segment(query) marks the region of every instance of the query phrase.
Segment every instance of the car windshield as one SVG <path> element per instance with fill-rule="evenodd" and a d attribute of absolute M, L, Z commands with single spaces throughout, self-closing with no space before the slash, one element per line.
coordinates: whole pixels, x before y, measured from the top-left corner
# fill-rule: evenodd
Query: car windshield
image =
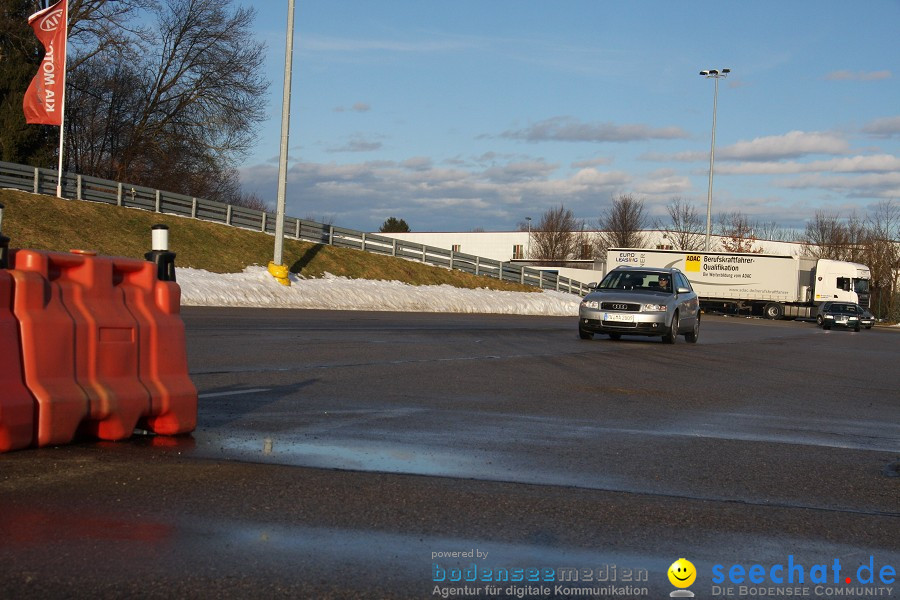
<path fill-rule="evenodd" d="M 843 304 L 837 304 L 831 306 L 830 311 L 832 312 L 846 314 L 856 314 L 857 310 L 855 306 L 851 305 Z"/>
<path fill-rule="evenodd" d="M 640 290 L 647 290 L 667 292 L 672 292 L 671 277 L 666 273 L 651 272 L 649 271 L 614 270 L 606 275 L 599 285 L 599 289 Z"/>

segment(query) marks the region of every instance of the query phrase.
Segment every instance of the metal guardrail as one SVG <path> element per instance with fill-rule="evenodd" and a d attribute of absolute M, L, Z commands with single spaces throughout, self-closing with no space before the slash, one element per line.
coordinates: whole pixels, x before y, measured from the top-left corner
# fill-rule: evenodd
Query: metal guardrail
<path fill-rule="evenodd" d="M 285 215 L 284 224 L 284 237 L 315 243 L 355 249 L 402 258 L 481 276 L 585 296 L 589 290 L 587 284 L 556 274 L 508 262 L 485 258 L 412 242 L 311 221 Z M 62 194 L 65 198 L 103 203 L 194 218 L 272 234 L 275 234 L 276 214 L 130 184 L 111 181 L 83 175 L 64 173 L 62 184 Z M 58 171 L 0 161 L 0 188 L 9 188 L 41 194 L 56 195 Z"/>

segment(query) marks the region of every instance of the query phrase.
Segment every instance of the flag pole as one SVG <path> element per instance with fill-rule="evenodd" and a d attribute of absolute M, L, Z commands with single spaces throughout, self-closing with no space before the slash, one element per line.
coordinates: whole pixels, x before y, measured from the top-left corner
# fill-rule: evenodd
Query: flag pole
<path fill-rule="evenodd" d="M 67 53 L 68 23 L 68 0 L 64 0 L 65 12 L 66 18 L 63 24 L 64 29 L 63 44 L 62 86 L 60 134 L 59 148 L 58 177 L 56 192 L 57 198 L 63 198 L 62 191 L 63 165 L 64 137 L 65 117 L 66 91 L 66 75 Z"/>

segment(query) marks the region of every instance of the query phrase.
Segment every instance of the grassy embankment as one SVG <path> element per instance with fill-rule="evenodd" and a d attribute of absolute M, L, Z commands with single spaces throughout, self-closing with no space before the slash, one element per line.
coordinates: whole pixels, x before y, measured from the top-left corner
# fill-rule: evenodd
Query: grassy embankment
<path fill-rule="evenodd" d="M 11 190 L 0 190 L 0 204 L 4 205 L 2 233 L 11 239 L 10 247 L 58 251 L 67 251 L 73 248 L 95 250 L 97 254 L 141 258 L 150 248 L 150 229 L 153 224 L 161 223 L 169 226 L 170 249 L 177 253 L 176 266 L 197 268 L 217 273 L 241 272 L 249 265 L 266 265 L 272 260 L 274 239 L 271 235 L 208 222 L 91 202 L 66 200 Z M 449 285 L 465 288 L 483 288 L 517 291 L 537 291 L 534 288 L 371 253 L 285 239 L 284 260 L 293 272 L 309 278 L 322 277 L 324 273 L 358 279 L 393 280 L 415 285 Z"/>

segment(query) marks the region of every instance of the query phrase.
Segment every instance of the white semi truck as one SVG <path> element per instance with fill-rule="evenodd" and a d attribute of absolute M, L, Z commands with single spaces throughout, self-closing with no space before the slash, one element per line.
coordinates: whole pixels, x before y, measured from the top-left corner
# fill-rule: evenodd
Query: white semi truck
<path fill-rule="evenodd" d="M 870 269 L 862 264 L 832 260 L 804 258 L 784 255 L 621 248 L 610 248 L 607 254 L 607 271 L 619 266 L 676 267 L 685 274 L 700 298 L 701 306 L 710 309 L 746 311 L 772 319 L 806 317 L 815 317 L 818 306 L 824 302 L 836 300 L 854 302 L 868 308 L 870 295 Z"/>

